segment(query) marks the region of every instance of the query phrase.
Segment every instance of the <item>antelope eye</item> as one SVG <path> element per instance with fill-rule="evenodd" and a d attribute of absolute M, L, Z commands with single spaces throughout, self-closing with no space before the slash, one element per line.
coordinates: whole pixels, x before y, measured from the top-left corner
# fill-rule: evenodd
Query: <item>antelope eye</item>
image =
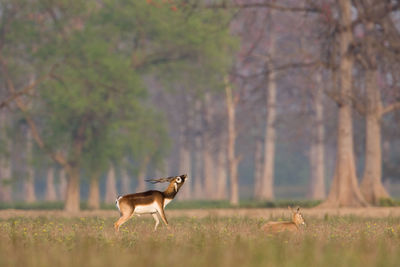
<path fill-rule="evenodd" d="M 181 177 L 178 177 L 176 180 L 177 183 L 181 183 L 182 181 Z"/>

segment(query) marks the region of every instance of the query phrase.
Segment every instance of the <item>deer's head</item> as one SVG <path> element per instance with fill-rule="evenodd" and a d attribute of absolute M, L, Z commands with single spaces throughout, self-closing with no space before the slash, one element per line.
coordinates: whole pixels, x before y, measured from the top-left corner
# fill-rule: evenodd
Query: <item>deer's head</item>
<path fill-rule="evenodd" d="M 157 183 L 169 182 L 171 187 L 173 185 L 175 192 L 178 192 L 180 188 L 188 178 L 187 179 L 187 174 L 184 174 L 179 176 L 165 177 L 167 178 L 149 179 L 145 181 L 147 181 L 154 184 Z"/>
<path fill-rule="evenodd" d="M 289 205 L 288 209 L 292 212 L 292 220 L 297 226 L 302 225 L 304 225 L 305 226 L 306 224 L 302 215 L 300 212 L 300 208 L 299 207 L 295 210 L 293 210 Z"/>

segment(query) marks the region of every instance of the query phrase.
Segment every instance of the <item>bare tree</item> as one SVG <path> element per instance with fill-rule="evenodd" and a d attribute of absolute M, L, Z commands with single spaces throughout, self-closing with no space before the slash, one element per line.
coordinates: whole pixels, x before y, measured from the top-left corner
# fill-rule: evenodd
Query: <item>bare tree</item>
<path fill-rule="evenodd" d="M 236 140 L 236 131 L 235 108 L 236 103 L 235 99 L 234 99 L 231 86 L 227 77 L 225 79 L 225 88 L 226 102 L 228 121 L 228 144 L 227 148 L 228 152 L 228 160 L 230 183 L 230 203 L 233 205 L 239 205 L 239 191 L 238 176 L 237 172 L 238 170 L 238 166 L 240 159 L 236 154 L 235 150 Z"/>
<path fill-rule="evenodd" d="M 131 188 L 130 177 L 128 171 L 126 167 L 122 167 L 121 170 L 121 185 L 122 189 L 121 191 L 123 195 L 131 193 Z M 127 162 L 126 164 L 123 165 L 127 165 Z"/>
<path fill-rule="evenodd" d="M 8 182 L 11 181 L 11 170 L 10 157 L 6 156 L 10 153 L 11 140 L 6 135 L 6 129 L 8 125 L 7 116 L 7 110 L 3 109 L 5 110 L 0 110 L 0 128 L 3 129 L 3 134 L 1 138 L 3 142 L 5 151 L 4 151 L 3 155 L 0 159 L 0 201 L 6 203 L 12 201 L 11 192 L 11 184 Z"/>
<path fill-rule="evenodd" d="M 59 188 L 58 193 L 59 191 L 60 200 L 65 201 L 66 197 L 67 180 L 66 177 L 65 170 L 63 169 L 62 168 L 59 172 Z"/>
<path fill-rule="evenodd" d="M 191 188 L 192 182 L 191 175 L 192 167 L 191 156 L 191 152 L 189 149 L 189 142 L 188 137 L 187 122 L 183 122 L 180 128 L 179 149 L 179 173 L 182 174 L 188 174 L 189 179 L 187 179 L 185 183 L 185 187 L 181 189 L 181 193 L 177 196 L 181 199 L 189 199 L 191 196 Z"/>
<path fill-rule="evenodd" d="M 325 190 L 325 163 L 324 158 L 325 160 L 324 151 L 325 153 L 324 144 L 324 134 L 325 130 L 324 125 L 324 118 L 323 95 L 323 89 L 322 78 L 322 74 L 320 71 L 315 74 L 316 78 L 315 79 L 316 89 L 313 93 L 314 118 L 313 136 L 312 141 L 310 148 L 311 182 L 311 190 L 310 195 L 312 199 L 320 200 L 325 199 L 326 195 Z"/>
<path fill-rule="evenodd" d="M 355 42 L 356 57 L 361 66 L 364 71 L 365 83 L 365 100 L 359 109 L 365 117 L 366 123 L 366 139 L 365 164 L 363 178 L 361 184 L 361 190 L 363 195 L 368 202 L 375 205 L 379 204 L 380 199 L 389 198 L 389 194 L 383 186 L 382 181 L 382 154 L 381 121 L 383 116 L 389 112 L 394 110 L 400 108 L 399 101 L 385 107 L 382 102 L 381 93 L 382 89 L 378 82 L 380 74 L 379 65 L 383 65 L 384 61 L 390 64 L 388 57 L 393 56 L 395 59 L 397 55 L 390 50 L 400 42 L 393 40 L 400 37 L 399 31 L 391 26 L 394 24 L 391 22 L 390 13 L 392 12 L 391 3 L 379 2 L 368 0 L 355 1 L 362 24 L 362 28 L 359 40 Z M 355 99 L 356 106 L 359 107 L 359 101 Z M 390 45 L 384 45 L 385 42 Z"/>
<path fill-rule="evenodd" d="M 46 184 L 46 201 L 56 201 L 57 197 L 56 198 L 56 193 L 54 181 L 54 171 L 55 173 L 54 167 L 49 167 L 47 171 Z"/>
<path fill-rule="evenodd" d="M 275 142 L 276 128 L 275 124 L 276 116 L 277 91 L 276 78 L 276 74 L 273 63 L 271 59 L 275 54 L 276 39 L 275 33 L 271 30 L 268 53 L 270 58 L 267 60 L 268 78 L 267 76 L 268 83 L 265 88 L 267 97 L 267 112 L 265 128 L 264 149 L 264 162 L 262 176 L 261 189 L 260 198 L 264 200 L 269 200 L 274 199 L 274 175 L 275 153 Z M 271 12 L 271 17 L 273 17 L 273 12 Z"/>
<path fill-rule="evenodd" d="M 26 134 L 26 176 L 24 180 L 24 191 L 25 201 L 28 203 L 32 203 L 36 201 L 35 184 L 34 170 L 32 165 L 33 147 L 33 142 L 32 137 L 30 131 L 27 131 Z"/>
<path fill-rule="evenodd" d="M 115 168 L 113 164 L 111 164 L 106 179 L 106 186 L 105 203 L 114 203 L 115 200 L 117 196 L 116 181 L 116 177 Z"/>
<path fill-rule="evenodd" d="M 215 198 L 215 185 L 214 174 L 213 143 L 212 141 L 213 137 L 213 133 L 211 129 L 212 125 L 212 117 L 214 114 L 212 99 L 211 100 L 210 92 L 206 92 L 204 96 L 202 113 L 203 117 L 202 124 L 202 138 L 203 146 L 202 153 L 203 163 L 204 189 L 203 191 L 206 198 L 209 199 Z"/>
<path fill-rule="evenodd" d="M 225 131 L 221 131 L 219 135 L 219 144 L 217 148 L 216 157 L 214 182 L 216 185 L 216 199 L 227 199 L 228 196 L 227 191 L 228 174 L 227 153 L 227 144 Z"/>
<path fill-rule="evenodd" d="M 140 164 L 140 166 L 138 171 L 138 175 L 137 177 L 138 183 L 136 188 L 136 192 L 142 192 L 146 190 L 146 184 L 145 180 L 148 166 L 150 159 L 150 157 L 146 156 Z"/>
<path fill-rule="evenodd" d="M 89 209 L 93 209 L 95 210 L 100 209 L 100 200 L 101 202 L 100 195 L 100 188 L 99 184 L 100 176 L 101 172 L 97 171 L 93 171 L 90 175 L 90 182 L 89 187 L 88 200 L 87 204 Z"/>
<path fill-rule="evenodd" d="M 325 202 L 320 206 L 327 207 L 356 206 L 366 206 L 368 205 L 361 193 L 357 183 L 353 145 L 352 105 L 351 101 L 352 89 L 352 84 L 353 58 L 349 50 L 353 40 L 351 10 L 352 6 L 350 1 L 344 0 L 338 0 L 340 15 L 340 22 L 339 47 L 340 57 L 338 77 L 340 81 L 339 106 L 338 125 L 337 146 L 336 165 L 335 172 L 329 195 Z"/>
<path fill-rule="evenodd" d="M 203 168 L 202 151 L 203 147 L 201 134 L 202 134 L 200 114 L 201 110 L 201 104 L 199 100 L 195 100 L 195 107 L 194 130 L 195 134 L 194 139 L 194 168 L 193 172 L 194 184 L 193 192 L 194 198 L 199 199 L 203 197 L 203 187 L 202 183 L 203 179 Z"/>

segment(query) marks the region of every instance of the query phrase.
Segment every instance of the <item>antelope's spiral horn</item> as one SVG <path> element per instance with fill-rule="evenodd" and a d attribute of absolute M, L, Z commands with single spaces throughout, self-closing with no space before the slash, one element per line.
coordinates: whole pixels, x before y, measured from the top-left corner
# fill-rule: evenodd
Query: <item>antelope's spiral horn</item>
<path fill-rule="evenodd" d="M 162 178 L 152 179 L 146 179 L 145 181 L 149 182 L 153 184 L 167 182 L 169 182 L 175 178 L 175 176 L 171 176 L 173 177 Z"/>

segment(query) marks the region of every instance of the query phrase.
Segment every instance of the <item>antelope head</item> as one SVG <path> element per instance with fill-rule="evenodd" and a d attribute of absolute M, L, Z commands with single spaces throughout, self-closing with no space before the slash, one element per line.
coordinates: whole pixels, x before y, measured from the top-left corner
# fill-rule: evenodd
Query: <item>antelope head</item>
<path fill-rule="evenodd" d="M 289 206 L 288 205 L 288 209 L 292 212 L 292 221 L 297 225 L 302 225 L 306 226 L 306 224 L 302 215 L 300 212 L 300 208 L 298 207 L 296 211 L 294 210 Z"/>
<path fill-rule="evenodd" d="M 180 188 L 188 178 L 187 179 L 187 174 L 182 174 L 184 175 L 177 176 L 165 177 L 167 178 L 149 179 L 145 181 L 155 184 L 158 183 L 169 182 L 171 187 L 172 184 L 176 193 L 177 192 L 178 192 Z"/>

